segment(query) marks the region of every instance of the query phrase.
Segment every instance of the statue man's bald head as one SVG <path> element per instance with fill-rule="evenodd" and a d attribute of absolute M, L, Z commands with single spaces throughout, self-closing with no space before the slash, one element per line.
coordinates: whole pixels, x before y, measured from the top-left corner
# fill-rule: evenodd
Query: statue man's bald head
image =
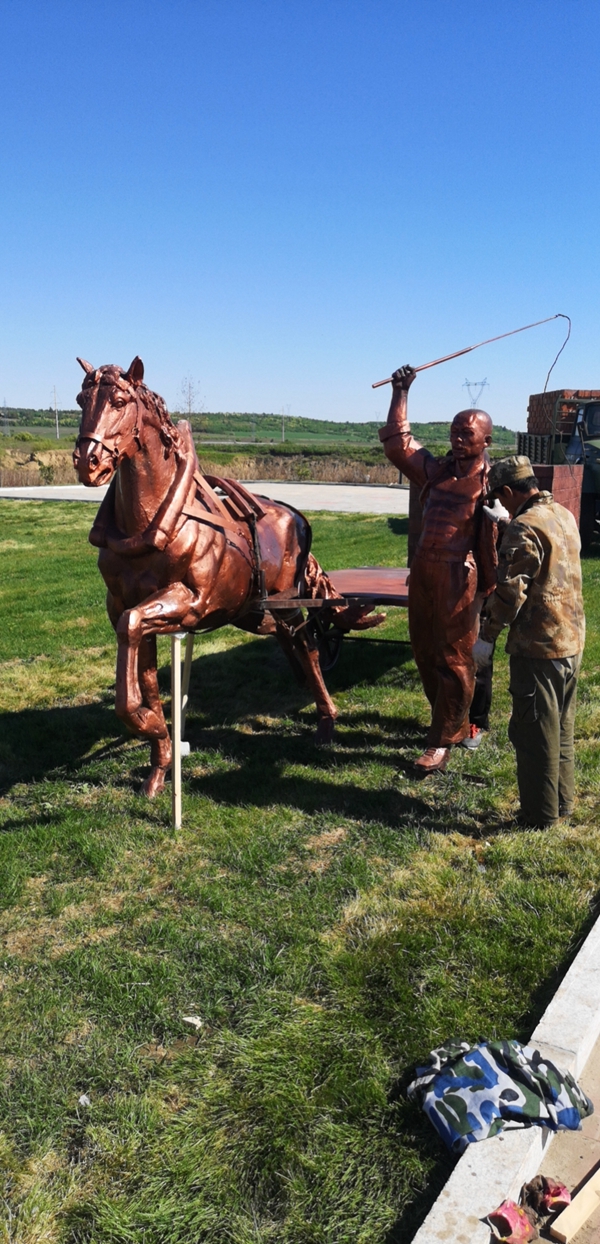
<path fill-rule="evenodd" d="M 486 428 L 486 435 L 492 436 L 493 426 L 491 418 L 488 413 L 480 409 L 469 408 L 461 411 L 456 414 L 453 421 L 468 419 L 475 419 L 479 425 Z"/>
<path fill-rule="evenodd" d="M 457 413 L 452 422 L 450 433 L 452 449 L 456 458 L 464 460 L 482 456 L 486 448 L 491 444 L 493 427 L 491 418 L 487 412 L 477 409 L 467 409 Z"/>

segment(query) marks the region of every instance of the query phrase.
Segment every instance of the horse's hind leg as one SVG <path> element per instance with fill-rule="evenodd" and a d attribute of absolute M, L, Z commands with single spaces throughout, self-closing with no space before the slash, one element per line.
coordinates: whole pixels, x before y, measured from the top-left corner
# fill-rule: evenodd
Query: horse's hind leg
<path fill-rule="evenodd" d="M 289 663 L 296 681 L 300 687 L 305 688 L 308 686 L 308 679 L 305 665 L 301 662 L 298 650 L 299 641 L 292 636 L 291 628 L 279 622 L 275 623 L 276 638 Z"/>
<path fill-rule="evenodd" d="M 172 749 L 159 692 L 157 670 L 157 644 L 155 635 L 149 635 L 140 644 L 138 669 L 140 689 L 142 694 L 144 706 L 150 709 L 164 729 L 164 733 L 151 737 L 150 744 L 151 770 L 150 774 L 143 784 L 141 791 L 151 799 L 163 790 L 167 771 L 171 763 Z"/>
<path fill-rule="evenodd" d="M 299 665 L 306 682 L 313 695 L 317 710 L 318 723 L 315 740 L 318 745 L 326 745 L 332 741 L 337 711 L 334 703 L 327 690 L 320 666 L 318 647 L 305 627 L 295 633 L 292 625 L 283 620 L 277 620 L 277 637 L 297 677 Z"/>

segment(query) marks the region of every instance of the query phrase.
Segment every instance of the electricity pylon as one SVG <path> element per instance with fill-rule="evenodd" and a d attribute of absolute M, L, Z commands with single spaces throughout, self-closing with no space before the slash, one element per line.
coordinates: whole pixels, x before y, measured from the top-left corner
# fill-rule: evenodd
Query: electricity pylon
<path fill-rule="evenodd" d="M 481 381 L 470 381 L 466 378 L 462 387 L 467 388 L 471 403 L 471 408 L 476 409 L 481 396 L 485 387 L 490 387 L 486 377 Z M 476 396 L 474 398 L 472 390 L 477 388 Z"/>

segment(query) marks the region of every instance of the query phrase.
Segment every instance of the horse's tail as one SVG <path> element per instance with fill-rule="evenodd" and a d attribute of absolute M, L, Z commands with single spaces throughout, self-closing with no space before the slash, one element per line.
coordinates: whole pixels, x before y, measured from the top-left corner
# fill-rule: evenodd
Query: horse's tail
<path fill-rule="evenodd" d="M 298 546 L 295 582 L 296 589 L 300 598 L 325 599 L 338 598 L 339 594 L 333 585 L 331 580 L 311 552 L 312 542 L 312 527 L 305 515 L 294 507 L 285 503 L 294 516 Z"/>
<path fill-rule="evenodd" d="M 296 560 L 295 587 L 300 597 L 305 597 L 308 592 L 304 589 L 308 586 L 306 580 L 307 568 L 311 558 L 312 536 L 312 526 L 304 514 L 289 503 L 285 503 L 285 508 L 289 510 L 293 516 L 295 525 L 298 551 Z"/>
<path fill-rule="evenodd" d="M 323 599 L 335 598 L 339 595 L 333 585 L 329 577 L 311 552 L 312 542 L 312 527 L 305 515 L 294 507 L 286 503 L 286 508 L 292 512 L 295 520 L 298 548 L 295 583 L 299 596 L 304 598 Z"/>

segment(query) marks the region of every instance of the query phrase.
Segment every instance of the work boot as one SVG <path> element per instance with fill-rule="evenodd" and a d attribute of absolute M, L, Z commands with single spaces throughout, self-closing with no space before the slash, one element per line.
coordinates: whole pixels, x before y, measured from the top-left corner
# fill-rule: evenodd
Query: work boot
<path fill-rule="evenodd" d="M 548 829 L 557 825 L 559 818 L 552 818 L 547 820 L 543 820 L 534 815 L 520 811 L 515 814 L 514 820 L 519 828 L 526 829 L 536 829 L 541 830 Z"/>
<path fill-rule="evenodd" d="M 469 733 L 464 739 L 462 739 L 459 745 L 467 750 L 474 751 L 480 746 L 483 738 L 483 731 L 478 727 L 470 722 Z"/>
<path fill-rule="evenodd" d="M 429 747 L 425 751 L 415 762 L 415 769 L 419 777 L 425 777 L 432 773 L 445 771 L 450 755 L 451 748 L 441 748 Z"/>

